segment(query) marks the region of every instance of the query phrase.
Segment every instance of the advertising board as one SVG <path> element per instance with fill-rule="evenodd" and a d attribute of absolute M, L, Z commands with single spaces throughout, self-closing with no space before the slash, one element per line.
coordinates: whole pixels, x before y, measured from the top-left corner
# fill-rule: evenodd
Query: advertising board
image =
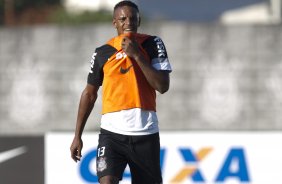
<path fill-rule="evenodd" d="M 1 136 L 0 139 L 0 184 L 15 184 L 19 183 L 24 184 L 44 184 L 44 136 Z"/>
<path fill-rule="evenodd" d="M 161 159 L 160 159 L 163 176 L 163 184 L 170 184 L 174 183 L 191 184 L 254 184 L 277 183 L 282 183 L 282 177 L 281 173 L 282 167 L 282 159 L 280 158 L 282 154 L 282 134 L 277 132 L 164 132 L 160 134 L 161 140 Z M 76 163 L 71 159 L 69 148 L 74 134 L 66 133 L 50 133 L 46 135 L 45 153 L 46 179 L 45 184 L 76 183 L 93 184 L 97 183 L 96 168 L 96 149 L 98 137 L 98 133 L 88 133 L 83 135 L 84 145 L 81 162 Z M 121 184 L 126 184 L 130 183 L 130 173 L 128 168 L 126 168 Z"/>

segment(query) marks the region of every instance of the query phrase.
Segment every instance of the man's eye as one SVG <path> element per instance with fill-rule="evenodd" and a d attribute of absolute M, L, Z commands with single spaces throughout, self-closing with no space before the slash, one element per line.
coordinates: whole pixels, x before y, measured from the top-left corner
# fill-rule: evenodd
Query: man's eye
<path fill-rule="evenodd" d="M 126 19 L 126 17 L 122 17 L 118 19 L 119 21 L 124 22 Z"/>

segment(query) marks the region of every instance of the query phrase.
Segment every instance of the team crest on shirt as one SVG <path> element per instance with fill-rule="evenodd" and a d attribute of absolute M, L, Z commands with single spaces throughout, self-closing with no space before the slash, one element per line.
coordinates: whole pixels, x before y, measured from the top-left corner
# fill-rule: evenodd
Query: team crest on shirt
<path fill-rule="evenodd" d="M 126 58 L 128 56 L 123 52 L 118 52 L 116 55 L 116 60 L 123 59 L 121 58 Z"/>
<path fill-rule="evenodd" d="M 101 172 L 107 168 L 106 158 L 104 157 L 99 157 L 97 161 L 97 171 L 100 172 Z"/>

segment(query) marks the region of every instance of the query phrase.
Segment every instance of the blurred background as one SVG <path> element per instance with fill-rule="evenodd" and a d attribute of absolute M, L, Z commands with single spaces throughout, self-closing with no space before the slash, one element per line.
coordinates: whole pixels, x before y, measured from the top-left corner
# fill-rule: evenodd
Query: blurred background
<path fill-rule="evenodd" d="M 171 76 L 171 89 L 167 94 L 159 96 L 158 109 L 161 129 L 168 130 L 274 130 L 282 129 L 282 118 L 281 113 L 282 109 L 281 50 L 282 45 L 281 16 L 281 0 L 214 0 L 210 1 L 200 0 L 163 0 L 141 1 L 134 1 L 139 4 L 142 17 L 141 32 L 160 36 L 166 44 L 170 60 L 174 70 Z M 75 0 L 0 0 L 0 7 L 0 87 L 0 134 L 31 134 L 40 135 L 51 130 L 73 130 L 75 124 L 78 104 L 81 92 L 85 86 L 92 53 L 96 47 L 105 43 L 108 39 L 116 34 L 111 23 L 111 10 L 117 0 L 99 1 Z M 99 125 L 101 100 L 98 99 L 95 109 L 87 126 L 86 130 L 97 130 Z"/>
<path fill-rule="evenodd" d="M 282 131 L 282 31 L 281 18 L 282 0 L 134 0 L 139 6 L 142 18 L 140 32 L 158 36 L 162 38 L 166 46 L 173 69 L 170 89 L 165 95 L 158 95 L 157 109 L 161 131 L 213 131 L 224 132 L 235 131 L 240 132 L 253 131 Z M 117 35 L 111 23 L 113 7 L 119 0 L 0 0 L 0 178 L 6 177 L 11 172 L 4 167 L 10 157 L 1 157 L 1 152 L 17 147 L 8 144 L 14 142 L 19 146 L 21 141 L 33 144 L 35 148 L 44 147 L 44 135 L 49 132 L 74 132 L 76 117 L 80 95 L 85 86 L 89 69 L 91 56 L 95 48 L 103 44 L 110 38 Z M 101 101 L 100 96 L 86 126 L 85 131 L 98 131 L 101 108 Z M 41 184 L 44 170 L 38 169 L 38 182 L 27 178 L 27 183 Z M 12 153 L 19 155 L 27 152 L 24 146 Z M 9 184 L 18 183 L 16 179 L 12 177 L 2 184 Z M 43 160 L 39 158 L 39 164 L 44 165 Z M 43 150 L 40 157 L 44 157 Z M 28 159 L 33 159 L 32 154 Z"/>

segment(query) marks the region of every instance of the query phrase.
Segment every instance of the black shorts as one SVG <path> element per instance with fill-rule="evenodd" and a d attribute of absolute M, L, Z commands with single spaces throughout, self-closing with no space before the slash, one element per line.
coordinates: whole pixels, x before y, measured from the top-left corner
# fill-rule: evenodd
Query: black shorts
<path fill-rule="evenodd" d="M 110 175 L 115 176 L 121 180 L 125 169 L 128 163 L 130 170 L 131 174 L 131 178 L 132 184 L 158 184 L 162 183 L 162 178 L 160 164 L 160 148 L 159 133 L 149 135 L 135 136 L 130 136 L 118 134 L 101 129 L 101 133 L 99 135 L 99 144 L 97 150 L 97 159 L 96 164 L 97 174 L 99 179 L 104 176 Z"/>

